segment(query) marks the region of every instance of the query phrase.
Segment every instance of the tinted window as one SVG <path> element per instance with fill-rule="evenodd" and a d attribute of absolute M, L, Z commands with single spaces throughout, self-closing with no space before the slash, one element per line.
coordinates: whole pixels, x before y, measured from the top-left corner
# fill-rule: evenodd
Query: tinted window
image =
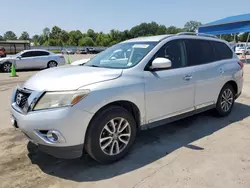
<path fill-rule="evenodd" d="M 21 55 L 23 57 L 32 57 L 32 52 L 26 52 Z"/>
<path fill-rule="evenodd" d="M 155 58 L 159 57 L 168 58 L 172 63 L 172 67 L 170 68 L 178 68 L 186 66 L 186 64 L 185 53 L 183 44 L 182 40 L 175 40 L 167 43 L 159 50 L 155 56 Z"/>
<path fill-rule="evenodd" d="M 48 52 L 42 51 L 34 51 L 32 52 L 33 56 L 47 56 L 50 54 Z"/>
<path fill-rule="evenodd" d="M 230 48 L 224 43 L 223 42 L 211 41 L 211 43 L 214 47 L 215 50 L 216 60 L 231 59 L 233 56 L 233 54 Z"/>
<path fill-rule="evenodd" d="M 203 64 L 209 63 L 215 61 L 215 58 L 213 49 L 211 43 L 210 45 L 210 41 L 205 40 L 201 40 L 189 39 L 187 40 L 185 40 L 185 44 L 187 56 L 188 64 L 190 66 L 198 65 Z"/>

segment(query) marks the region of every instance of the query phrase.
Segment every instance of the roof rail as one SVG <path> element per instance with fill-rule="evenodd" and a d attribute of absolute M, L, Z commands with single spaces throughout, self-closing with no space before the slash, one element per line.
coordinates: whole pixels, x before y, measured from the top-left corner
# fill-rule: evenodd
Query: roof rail
<path fill-rule="evenodd" d="M 201 33 L 187 32 L 181 32 L 176 35 L 189 35 L 202 36 L 214 38 L 219 38 L 217 36 L 209 34 Z"/>

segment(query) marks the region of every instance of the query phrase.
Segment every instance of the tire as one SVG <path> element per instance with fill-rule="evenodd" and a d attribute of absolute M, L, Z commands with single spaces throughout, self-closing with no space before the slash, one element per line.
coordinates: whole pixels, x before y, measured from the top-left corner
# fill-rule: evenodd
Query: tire
<path fill-rule="evenodd" d="M 4 62 L 6 63 L 3 63 L 2 67 L 2 71 L 5 72 L 11 72 L 11 69 L 12 63 L 8 62 Z"/>
<path fill-rule="evenodd" d="M 85 142 L 85 148 L 87 152 L 92 158 L 101 163 L 109 163 L 114 162 L 124 157 L 129 151 L 133 145 L 135 141 L 137 130 L 136 123 L 133 117 L 130 112 L 123 108 L 118 106 L 109 106 L 98 113 L 93 119 L 90 124 L 86 135 Z M 112 126 L 112 119 L 117 129 L 115 132 Z M 124 137 L 120 135 L 130 134 L 130 137 L 126 136 Z M 109 131 L 114 132 L 118 133 L 111 135 Z M 120 122 L 122 122 L 120 128 L 119 127 Z M 110 137 L 109 139 L 102 139 Z M 122 137 L 123 142 L 120 141 Z M 121 131 L 120 134 L 117 130 Z M 120 151 L 117 150 L 118 146 Z M 126 127 L 126 123 L 128 123 Z M 112 149 L 113 146 L 113 151 Z"/>
<path fill-rule="evenodd" d="M 219 95 L 217 102 L 215 111 L 217 116 L 222 117 L 228 116 L 231 112 L 234 105 L 235 97 L 235 92 L 231 84 L 226 84 L 222 89 Z M 224 99 L 227 98 L 227 100 Z M 229 94 L 230 92 L 230 96 Z"/>
<path fill-rule="evenodd" d="M 48 61 L 47 68 L 50 68 L 57 67 L 57 65 L 58 65 L 56 61 L 50 61 L 49 63 Z"/>

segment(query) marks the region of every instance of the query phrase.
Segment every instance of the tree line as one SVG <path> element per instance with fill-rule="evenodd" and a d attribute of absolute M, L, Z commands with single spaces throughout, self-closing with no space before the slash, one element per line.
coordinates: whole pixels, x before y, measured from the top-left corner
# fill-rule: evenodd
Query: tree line
<path fill-rule="evenodd" d="M 40 45 L 45 46 L 106 46 L 104 47 L 111 46 L 125 40 L 142 36 L 146 36 L 166 34 L 175 34 L 181 32 L 195 32 L 202 22 L 194 21 L 190 21 L 185 24 L 183 28 L 180 28 L 173 26 L 166 27 L 165 25 L 157 24 L 156 22 L 146 23 L 142 23 L 133 27 L 129 30 L 120 31 L 113 29 L 108 33 L 96 32 L 90 28 L 85 34 L 79 30 L 73 30 L 68 32 L 62 29 L 57 26 L 52 27 L 51 29 L 47 27 L 43 29 L 42 34 L 38 35 L 37 34 L 31 37 L 27 31 L 22 32 L 19 37 L 12 31 L 7 31 L 2 37 L 0 34 L 0 40 L 29 40 L 34 43 L 35 47 Z M 245 34 L 237 36 L 237 40 L 242 41 L 246 41 L 247 33 L 243 33 Z M 233 41 L 233 35 L 223 35 L 222 38 L 228 41 Z"/>

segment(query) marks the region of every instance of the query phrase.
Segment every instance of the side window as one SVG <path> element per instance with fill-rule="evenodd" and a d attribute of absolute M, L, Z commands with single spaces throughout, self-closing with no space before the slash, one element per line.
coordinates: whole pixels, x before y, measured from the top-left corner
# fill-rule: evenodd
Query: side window
<path fill-rule="evenodd" d="M 42 51 L 32 51 L 32 55 L 35 56 L 47 56 L 50 54 L 48 52 Z"/>
<path fill-rule="evenodd" d="M 48 56 L 49 54 L 50 53 L 43 51 L 38 52 L 40 53 L 40 56 Z"/>
<path fill-rule="evenodd" d="M 185 40 L 185 44 L 186 50 L 187 55 L 188 65 L 191 66 L 199 65 L 208 63 L 213 62 L 216 60 L 212 46 L 210 43 L 210 41 L 205 40 L 189 39 L 187 40 Z"/>
<path fill-rule="evenodd" d="M 212 45 L 213 45 L 215 50 L 216 60 L 231 59 L 233 57 L 233 53 L 229 47 L 224 43 L 223 42 L 211 41 Z"/>
<path fill-rule="evenodd" d="M 185 67 L 186 65 L 186 61 L 184 48 L 182 40 L 174 40 L 167 43 L 156 53 L 155 58 L 159 57 L 168 58 L 172 63 L 172 67 L 170 68 L 178 68 Z"/>
<path fill-rule="evenodd" d="M 26 52 L 21 55 L 23 58 L 29 57 L 32 57 L 32 55 L 33 57 L 32 52 Z"/>

